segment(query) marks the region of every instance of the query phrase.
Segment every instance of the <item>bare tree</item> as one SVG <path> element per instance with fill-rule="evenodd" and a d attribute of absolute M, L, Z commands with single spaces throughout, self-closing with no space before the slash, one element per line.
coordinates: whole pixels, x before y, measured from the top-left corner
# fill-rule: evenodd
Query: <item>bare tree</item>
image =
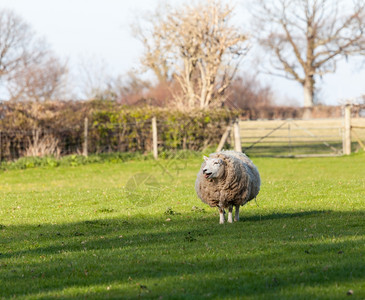
<path fill-rule="evenodd" d="M 156 13 L 149 21 L 149 30 L 139 30 L 139 35 L 144 45 L 145 50 L 142 60 L 142 64 L 153 71 L 160 81 L 175 80 L 180 87 L 179 92 L 174 93 L 175 104 L 190 109 L 195 107 L 206 108 L 213 105 L 220 105 L 226 98 L 226 91 L 234 77 L 241 59 L 246 52 L 246 37 L 237 26 L 232 25 L 234 7 L 217 0 L 206 0 L 198 3 L 188 2 L 177 8 L 168 7 L 164 12 Z"/>
<path fill-rule="evenodd" d="M 104 60 L 93 58 L 89 58 L 80 60 L 78 71 L 78 77 L 81 82 L 79 93 L 83 99 L 111 100 L 120 102 L 128 105 L 132 104 L 144 96 L 144 92 L 150 87 L 150 82 L 141 78 L 140 77 L 138 72 L 134 70 L 130 70 L 124 75 L 118 75 L 112 74 L 112 71 Z"/>
<path fill-rule="evenodd" d="M 64 91 L 66 88 L 66 79 L 68 72 L 67 64 L 65 62 L 61 62 L 56 56 L 49 52 L 44 54 L 42 61 L 34 62 L 23 66 L 21 69 L 13 72 L 13 76 L 9 77 L 7 83 L 6 87 L 10 96 L 10 100 L 17 101 L 35 101 L 58 100 L 64 97 Z"/>
<path fill-rule="evenodd" d="M 104 60 L 93 56 L 88 57 L 81 57 L 78 64 L 77 72 L 76 76 L 80 82 L 80 84 L 78 87 L 78 94 L 81 99 L 105 99 L 111 96 L 106 94 L 108 94 L 108 87 L 109 83 L 113 80 L 111 74 L 112 73 L 108 65 Z"/>
<path fill-rule="evenodd" d="M 109 86 L 110 90 L 114 91 L 115 96 L 115 100 L 116 100 L 124 104 L 131 105 L 142 98 L 144 98 L 146 93 L 151 86 L 150 82 L 141 78 L 137 72 L 130 70 L 124 76 L 118 75 L 114 80 L 110 81 Z"/>
<path fill-rule="evenodd" d="M 40 101 L 53 98 L 59 96 L 62 80 L 67 71 L 66 64 L 61 62 L 50 50 L 44 40 L 37 38 L 29 25 L 20 17 L 10 10 L 0 10 L 0 81 L 8 92 L 10 100 L 29 100 Z"/>
<path fill-rule="evenodd" d="M 166 15 L 173 9 L 167 3 L 163 6 L 159 5 L 155 12 L 146 14 L 145 18 L 135 18 L 138 20 L 132 26 L 133 35 L 141 42 L 144 48 L 144 52 L 141 58 L 141 63 L 144 71 L 152 71 L 159 83 L 164 83 L 172 81 L 172 70 L 169 65 L 168 53 L 171 51 L 170 46 L 166 41 L 166 37 L 161 33 L 158 32 L 160 29 L 162 22 L 166 22 Z M 139 23 L 142 21 L 143 24 Z"/>
<path fill-rule="evenodd" d="M 43 56 L 43 47 L 42 42 L 36 39 L 34 34 L 29 25 L 13 12 L 8 10 L 0 10 L 0 78 L 6 75 L 8 75 L 27 64 L 37 61 L 41 57 Z"/>
<path fill-rule="evenodd" d="M 304 106 L 309 107 L 314 105 L 315 85 L 318 78 L 326 74 L 335 72 L 338 60 L 348 56 L 365 54 L 365 2 L 361 0 L 348 1 L 344 0 L 277 0 L 269 1 L 259 0 L 254 2 L 258 9 L 253 13 L 257 28 L 252 32 L 257 33 L 257 38 L 264 49 L 271 53 L 271 63 L 274 71 L 270 71 L 271 74 L 282 76 L 299 82 L 304 87 Z"/>
<path fill-rule="evenodd" d="M 275 94 L 271 87 L 267 85 L 262 84 L 255 76 L 245 74 L 242 76 L 240 76 L 233 81 L 229 89 L 229 96 L 226 102 L 227 106 L 240 109 L 258 108 L 269 107 L 274 105 L 275 101 Z"/>

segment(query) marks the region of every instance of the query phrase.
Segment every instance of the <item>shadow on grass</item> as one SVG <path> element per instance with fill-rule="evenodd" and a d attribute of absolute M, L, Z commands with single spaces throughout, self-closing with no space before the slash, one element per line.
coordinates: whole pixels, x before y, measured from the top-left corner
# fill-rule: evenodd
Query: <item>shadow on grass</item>
<path fill-rule="evenodd" d="M 327 210 L 315 210 L 311 211 L 305 211 L 290 213 L 276 213 L 260 216 L 261 215 L 250 216 L 243 219 L 245 221 L 260 221 L 271 220 L 280 219 L 295 218 L 299 218 L 311 216 L 316 216 L 327 214 L 329 214 L 333 211 Z"/>
<path fill-rule="evenodd" d="M 353 282 L 364 280 L 363 241 L 361 234 L 364 212 L 307 211 L 246 217 L 245 221 L 220 226 L 216 215 L 201 213 L 171 216 L 171 221 L 166 221 L 166 216 L 154 217 L 139 216 L 134 219 L 95 219 L 77 223 L 59 224 L 44 224 L 32 226 L 10 226 L 1 229 L 0 278 L 3 284 L 0 290 L 0 297 L 8 297 L 24 295 L 39 299 L 59 296 L 63 298 L 137 298 L 141 296 L 153 298 L 165 297 L 170 298 L 215 298 L 249 296 L 270 297 L 289 294 L 298 289 L 298 299 L 315 295 L 320 298 L 318 293 L 321 289 L 324 298 L 336 297 L 336 290 L 330 288 L 336 284 L 345 287 Z M 346 294 L 338 294 L 341 299 Z"/>

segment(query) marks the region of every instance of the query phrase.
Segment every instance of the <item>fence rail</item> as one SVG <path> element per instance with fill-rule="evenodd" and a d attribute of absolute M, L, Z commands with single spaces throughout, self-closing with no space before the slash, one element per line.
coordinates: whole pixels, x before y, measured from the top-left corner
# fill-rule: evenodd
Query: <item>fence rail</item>
<path fill-rule="evenodd" d="M 360 147 L 365 150 L 364 142 L 365 138 L 365 118 L 353 118 L 346 121 L 343 117 L 333 119 L 297 120 L 276 120 L 240 121 L 240 132 L 243 151 L 250 155 L 263 156 L 295 157 L 314 156 L 329 156 L 347 154 L 345 150 L 346 138 L 346 122 L 351 122 L 348 126 L 350 133 L 350 151 L 357 151 Z"/>

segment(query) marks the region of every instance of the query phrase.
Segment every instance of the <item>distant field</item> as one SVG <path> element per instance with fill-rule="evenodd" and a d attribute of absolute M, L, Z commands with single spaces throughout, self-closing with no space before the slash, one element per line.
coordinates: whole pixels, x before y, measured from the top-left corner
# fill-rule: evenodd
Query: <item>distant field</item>
<path fill-rule="evenodd" d="M 218 212 L 204 204 L 195 196 L 194 181 L 202 160 L 201 155 L 195 158 L 179 160 L 142 161 L 96 164 L 72 167 L 40 168 L 0 172 L 0 299 L 281 299 L 365 299 L 365 227 L 365 153 L 344 157 L 295 159 L 253 158 L 262 175 L 262 189 L 256 202 L 252 201 L 241 209 L 241 221 L 233 224 L 218 225 Z"/>
<path fill-rule="evenodd" d="M 246 152 L 253 155 L 277 155 L 324 154 L 338 154 L 342 149 L 343 127 L 343 118 L 339 119 L 326 119 L 304 120 L 272 120 L 240 121 L 240 131 L 243 148 L 248 150 Z M 353 118 L 351 122 L 354 127 L 352 134 L 353 151 L 357 151 L 360 147 L 357 142 L 358 137 L 365 144 L 365 118 Z"/>

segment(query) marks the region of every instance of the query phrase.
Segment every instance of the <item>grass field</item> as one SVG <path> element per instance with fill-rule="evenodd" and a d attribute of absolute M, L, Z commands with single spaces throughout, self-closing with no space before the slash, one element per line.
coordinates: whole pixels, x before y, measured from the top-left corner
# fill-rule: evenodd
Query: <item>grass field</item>
<path fill-rule="evenodd" d="M 206 206 L 197 199 L 194 189 L 194 181 L 201 162 L 201 157 L 182 160 L 160 160 L 158 164 L 152 160 L 97 164 L 72 167 L 40 168 L 0 172 L 0 299 L 248 299 L 365 299 L 365 153 L 345 157 L 294 159 L 253 158 L 261 173 L 263 185 L 257 201 L 253 201 L 241 209 L 241 222 L 220 225 L 217 211 Z"/>

